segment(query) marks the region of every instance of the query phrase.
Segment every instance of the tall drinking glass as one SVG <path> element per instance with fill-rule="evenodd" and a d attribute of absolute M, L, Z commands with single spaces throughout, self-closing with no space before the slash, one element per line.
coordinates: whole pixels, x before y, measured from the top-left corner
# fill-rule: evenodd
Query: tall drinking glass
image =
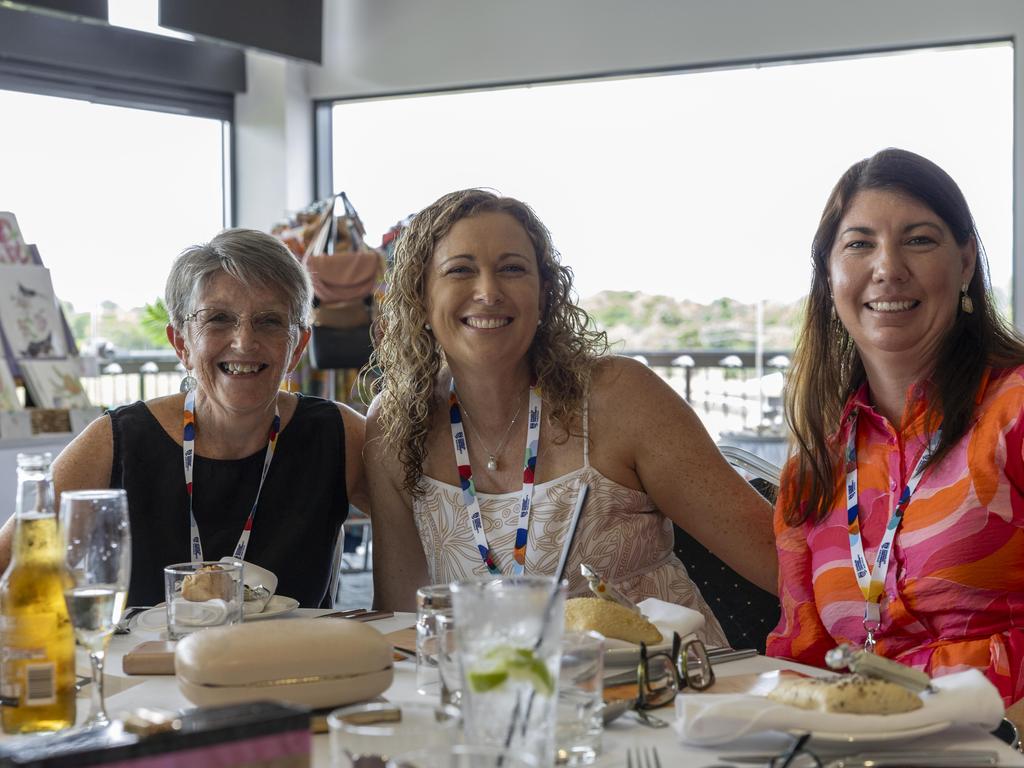
<path fill-rule="evenodd" d="M 88 650 L 92 667 L 91 712 L 84 726 L 101 726 L 110 723 L 104 705 L 103 664 L 109 638 L 124 610 L 131 570 L 131 541 L 126 493 L 122 489 L 68 492 L 62 494 L 60 519 L 66 562 L 74 583 L 65 592 L 65 598 L 77 642 Z"/>
<path fill-rule="evenodd" d="M 565 594 L 565 586 L 550 577 L 526 576 L 456 583 L 452 585 L 455 631 L 462 675 L 462 706 L 465 743 L 511 749 L 532 755 L 540 765 L 553 765 L 555 753 L 555 726 Z"/>

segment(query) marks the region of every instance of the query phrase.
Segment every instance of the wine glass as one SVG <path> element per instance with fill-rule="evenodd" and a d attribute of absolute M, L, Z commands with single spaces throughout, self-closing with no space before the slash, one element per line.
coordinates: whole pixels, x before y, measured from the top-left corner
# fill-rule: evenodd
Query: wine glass
<path fill-rule="evenodd" d="M 60 521 L 66 561 L 73 582 L 64 594 L 77 642 L 88 650 L 92 667 L 91 712 L 83 727 L 104 726 L 110 723 L 104 704 L 103 663 L 109 638 L 124 611 L 131 569 L 131 540 L 126 493 L 123 489 L 65 492 L 61 498 Z"/>

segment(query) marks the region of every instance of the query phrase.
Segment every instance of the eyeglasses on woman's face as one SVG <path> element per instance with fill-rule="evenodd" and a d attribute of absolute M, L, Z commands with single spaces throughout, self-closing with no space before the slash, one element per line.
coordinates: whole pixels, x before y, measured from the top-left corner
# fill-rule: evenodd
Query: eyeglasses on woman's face
<path fill-rule="evenodd" d="M 670 703 L 682 688 L 687 687 L 700 691 L 709 688 L 716 679 L 704 644 L 697 639 L 682 640 L 678 633 L 673 633 L 672 651 L 650 652 L 642 642 L 637 676 L 638 684 L 638 697 L 636 703 L 637 709 L 654 709 Z"/>
<path fill-rule="evenodd" d="M 243 319 L 247 319 L 252 332 L 257 336 L 269 339 L 287 337 L 295 326 L 284 312 L 274 310 L 260 311 L 249 314 L 245 313 L 238 313 L 228 309 L 213 307 L 197 309 L 184 317 L 185 322 L 195 322 L 198 333 L 205 336 L 224 337 L 237 333 L 241 326 Z"/>

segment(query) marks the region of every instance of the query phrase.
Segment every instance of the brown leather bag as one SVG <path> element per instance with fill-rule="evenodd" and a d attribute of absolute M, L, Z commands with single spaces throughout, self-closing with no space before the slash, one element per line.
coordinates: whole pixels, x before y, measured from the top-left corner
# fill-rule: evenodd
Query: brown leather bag
<path fill-rule="evenodd" d="M 370 250 L 358 250 L 360 251 L 307 254 L 303 261 L 310 274 L 315 294 L 323 304 L 331 304 L 356 301 L 370 297 L 373 293 L 383 268 L 382 256 L 376 251 Z"/>

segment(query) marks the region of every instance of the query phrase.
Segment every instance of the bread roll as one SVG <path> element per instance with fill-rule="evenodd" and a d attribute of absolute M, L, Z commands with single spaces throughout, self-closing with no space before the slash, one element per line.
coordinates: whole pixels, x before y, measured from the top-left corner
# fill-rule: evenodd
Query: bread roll
<path fill-rule="evenodd" d="M 893 714 L 907 712 L 921 708 L 923 704 L 919 696 L 908 689 L 888 681 L 856 674 L 825 678 L 783 679 L 767 696 L 772 700 L 800 708 L 824 712 L 854 714 Z"/>
<path fill-rule="evenodd" d="M 217 565 L 211 565 L 201 568 L 193 574 L 185 576 L 182 582 L 181 596 L 186 600 L 198 602 L 214 599 L 231 600 L 234 594 L 234 585 L 232 575 Z"/>
<path fill-rule="evenodd" d="M 642 642 L 649 644 L 660 643 L 663 639 L 660 631 L 643 616 L 611 601 L 598 598 L 583 597 L 567 600 L 565 606 L 565 629 L 575 631 L 596 631 L 608 638 L 614 638 L 638 644 Z"/>

